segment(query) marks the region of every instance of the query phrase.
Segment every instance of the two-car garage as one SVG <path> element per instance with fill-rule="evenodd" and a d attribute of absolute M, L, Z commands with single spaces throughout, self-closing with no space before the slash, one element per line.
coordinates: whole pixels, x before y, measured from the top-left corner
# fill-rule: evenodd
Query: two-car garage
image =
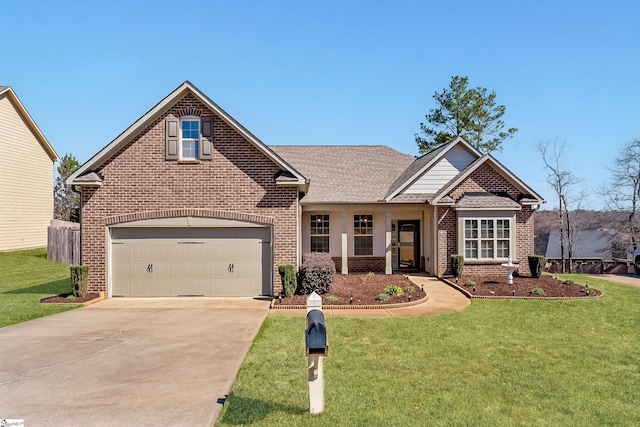
<path fill-rule="evenodd" d="M 272 260 L 271 251 L 271 227 L 231 220 L 183 217 L 157 220 L 142 220 L 110 227 L 110 268 L 111 296 L 138 297 L 212 296 L 220 297 L 270 295 L 271 291 Z"/>

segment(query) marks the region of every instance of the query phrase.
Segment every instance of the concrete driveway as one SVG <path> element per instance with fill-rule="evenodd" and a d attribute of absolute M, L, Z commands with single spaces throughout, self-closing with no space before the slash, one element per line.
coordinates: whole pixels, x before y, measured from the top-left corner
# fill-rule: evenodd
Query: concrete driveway
<path fill-rule="evenodd" d="M 632 274 L 621 274 L 617 275 L 609 274 L 599 274 L 595 275 L 591 275 L 595 278 L 598 278 L 621 284 L 627 285 L 640 288 L 640 276 Z"/>
<path fill-rule="evenodd" d="M 215 421 L 253 339 L 268 313 L 269 301 L 246 298 L 158 298 L 154 299 L 110 299 L 79 309 L 0 329 L 0 419 L 25 419 L 25 426 L 182 425 L 199 426 L 210 425 Z"/>

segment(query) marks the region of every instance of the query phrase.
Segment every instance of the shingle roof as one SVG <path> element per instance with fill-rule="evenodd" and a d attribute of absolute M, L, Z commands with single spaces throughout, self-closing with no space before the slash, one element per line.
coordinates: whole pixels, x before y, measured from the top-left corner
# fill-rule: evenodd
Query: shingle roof
<path fill-rule="evenodd" d="M 415 160 L 396 180 L 391 186 L 386 196 L 387 197 L 396 191 L 401 186 L 407 182 L 412 176 L 418 172 L 439 154 L 450 144 L 445 144 L 441 146 Z"/>
<path fill-rule="evenodd" d="M 466 192 L 461 198 L 456 201 L 455 206 L 458 209 L 515 209 L 519 210 L 521 208 L 520 204 L 508 197 L 495 195 L 496 194 L 481 192 Z"/>
<path fill-rule="evenodd" d="M 274 152 L 310 180 L 309 191 L 302 200 L 302 204 L 315 203 L 346 203 L 350 202 L 367 203 L 375 203 L 383 200 L 391 186 L 397 179 L 414 161 L 414 157 L 404 154 L 385 146 L 269 146 Z"/>

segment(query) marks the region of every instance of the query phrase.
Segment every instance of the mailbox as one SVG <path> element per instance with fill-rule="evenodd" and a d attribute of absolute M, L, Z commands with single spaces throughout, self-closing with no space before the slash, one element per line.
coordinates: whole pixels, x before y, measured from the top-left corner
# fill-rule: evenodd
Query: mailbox
<path fill-rule="evenodd" d="M 306 355 L 317 355 L 326 356 L 328 353 L 328 347 L 324 314 L 319 310 L 315 309 L 309 311 L 307 315 L 306 342 Z"/>

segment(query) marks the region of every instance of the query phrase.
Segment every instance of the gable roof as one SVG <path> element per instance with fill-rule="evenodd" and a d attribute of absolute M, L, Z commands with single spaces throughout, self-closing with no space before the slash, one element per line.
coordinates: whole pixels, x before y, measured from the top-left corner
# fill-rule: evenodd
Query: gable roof
<path fill-rule="evenodd" d="M 385 146 L 270 146 L 274 151 L 301 171 L 310 181 L 308 192 L 301 201 L 301 204 L 318 203 L 377 203 L 383 200 L 389 188 L 396 180 L 398 176 L 414 162 L 414 157 L 404 154 Z"/>
<path fill-rule="evenodd" d="M 300 185 L 306 185 L 308 181 L 304 176 L 267 146 L 197 88 L 190 81 L 186 81 L 163 99 L 106 146 L 85 163 L 73 174 L 67 180 L 67 185 L 84 184 L 77 179 L 85 174 L 89 173 L 101 166 L 114 154 L 150 123 L 175 103 L 189 93 L 193 95 L 215 113 L 261 152 L 294 178 L 288 182 Z"/>
<path fill-rule="evenodd" d="M 49 142 L 25 108 L 13 90 L 10 86 L 0 86 L 0 96 L 5 94 L 12 102 L 17 111 L 24 120 L 27 125 L 44 150 L 53 162 L 59 161 L 59 157 Z"/>
<path fill-rule="evenodd" d="M 385 201 L 390 201 L 408 187 L 428 170 L 450 151 L 455 145 L 461 145 L 469 151 L 477 158 L 483 156 L 477 149 L 468 143 L 461 137 L 456 137 L 449 142 L 438 147 L 415 160 L 413 164 L 402 173 L 389 189 L 388 193 L 385 197 Z"/>
<path fill-rule="evenodd" d="M 532 205 L 545 203 L 545 200 L 498 161 L 489 154 L 486 154 L 479 159 L 475 161 L 462 171 L 440 190 L 432 200 L 432 204 L 437 204 L 440 202 L 449 203 L 443 200 L 445 196 L 481 166 L 486 163 L 492 166 L 495 170 L 522 190 L 528 196 L 519 201 L 521 204 Z"/>

